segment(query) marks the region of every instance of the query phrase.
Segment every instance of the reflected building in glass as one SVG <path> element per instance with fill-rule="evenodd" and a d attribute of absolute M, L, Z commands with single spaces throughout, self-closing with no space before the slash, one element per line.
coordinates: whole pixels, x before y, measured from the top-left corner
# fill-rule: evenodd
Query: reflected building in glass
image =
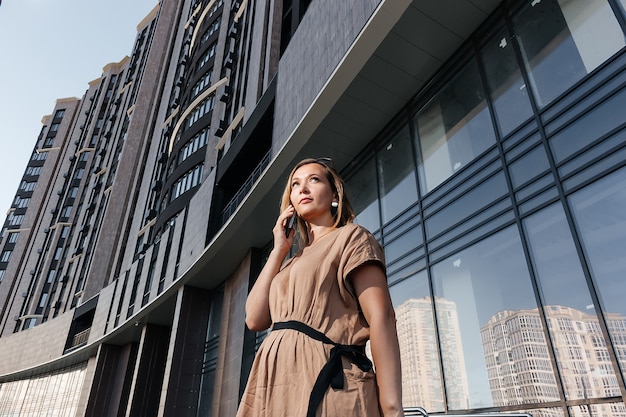
<path fill-rule="evenodd" d="M 346 181 L 358 223 L 369 229 L 384 247 L 389 288 L 398 319 L 403 365 L 404 407 L 425 407 L 429 413 L 530 412 L 536 417 L 626 417 L 626 255 L 626 0 L 253 0 L 161 0 L 139 25 L 130 56 L 106 65 L 81 98 L 58 100 L 42 127 L 2 229 L 0 244 L 0 414 L 89 416 L 110 415 L 234 417 L 255 354 L 266 333 L 254 333 L 245 328 L 245 300 L 269 252 L 283 184 L 293 164 L 305 157 L 332 157 Z"/>
<path fill-rule="evenodd" d="M 547 348 L 539 312 L 535 310 L 502 311 L 490 319 L 481 330 L 489 380 L 495 405 L 506 406 L 531 403 L 558 401 L 558 385 L 554 377 L 550 356 Z M 601 330 L 597 316 L 562 306 L 546 306 L 549 316 L 547 323 L 563 385 L 570 398 L 580 400 L 605 396 L 616 397 L 620 396 L 620 389 Z M 615 330 L 614 337 L 617 350 L 624 350 L 623 340 L 626 335 L 626 316 L 608 313 L 605 318 Z M 601 407 L 603 416 L 620 416 L 626 413 L 624 405 Z"/>
<path fill-rule="evenodd" d="M 439 369 L 441 361 L 447 363 L 456 379 L 450 381 L 451 390 L 447 401 L 459 409 L 467 408 L 467 403 L 469 388 L 467 383 L 466 372 L 458 318 L 455 303 L 439 300 L 440 315 L 441 319 L 438 328 L 438 336 L 441 341 L 441 352 L 437 347 L 434 323 L 432 319 L 432 303 L 429 297 L 420 299 L 409 299 L 396 308 L 397 326 L 402 365 L 403 399 L 408 404 L 419 404 L 427 410 L 443 410 L 444 405 L 442 401 L 443 397 L 438 379 L 440 374 Z"/>

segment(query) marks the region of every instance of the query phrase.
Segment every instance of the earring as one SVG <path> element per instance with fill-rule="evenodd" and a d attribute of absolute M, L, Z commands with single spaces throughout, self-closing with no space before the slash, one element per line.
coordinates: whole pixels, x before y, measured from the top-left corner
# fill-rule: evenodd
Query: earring
<path fill-rule="evenodd" d="M 332 216 L 335 216 L 337 214 L 338 206 L 339 205 L 337 201 L 332 201 L 331 204 L 331 212 Z"/>

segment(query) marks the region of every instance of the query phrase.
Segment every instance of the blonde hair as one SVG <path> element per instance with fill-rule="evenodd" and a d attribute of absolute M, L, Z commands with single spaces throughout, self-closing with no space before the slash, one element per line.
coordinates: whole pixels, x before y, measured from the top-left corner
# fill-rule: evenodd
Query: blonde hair
<path fill-rule="evenodd" d="M 341 227 L 353 221 L 355 217 L 355 213 L 345 191 L 345 183 L 335 169 L 333 161 L 329 158 L 306 158 L 296 164 L 289 175 L 281 200 L 280 211 L 284 211 L 288 206 L 292 204 L 290 197 L 292 189 L 292 181 L 295 171 L 302 166 L 315 163 L 323 167 L 332 190 L 333 194 L 337 199 L 338 205 L 336 212 L 333 216 L 334 218 L 333 228 Z M 297 221 L 296 234 L 300 245 L 305 246 L 309 244 L 309 235 L 306 222 L 298 216 Z"/>

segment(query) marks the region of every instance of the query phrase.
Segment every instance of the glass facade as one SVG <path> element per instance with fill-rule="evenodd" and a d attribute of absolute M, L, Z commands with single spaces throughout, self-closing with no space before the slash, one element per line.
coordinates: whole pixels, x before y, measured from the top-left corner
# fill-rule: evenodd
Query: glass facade
<path fill-rule="evenodd" d="M 87 362 L 51 373 L 41 375 L 28 379 L 0 384 L 0 416 L 13 416 L 34 417 L 47 416 L 72 417 L 76 415 L 86 371 Z"/>
<path fill-rule="evenodd" d="M 345 176 L 357 214 L 357 222 L 369 228 L 384 245 L 391 293 L 396 312 L 402 358 L 405 407 L 423 407 L 431 413 L 491 409 L 531 412 L 535 416 L 626 416 L 623 400 L 626 358 L 626 210 L 626 77 L 621 70 L 626 62 L 623 3 L 600 0 L 544 0 L 524 2 L 493 18 L 492 25 L 463 52 L 462 63 L 446 69 L 426 97 L 417 97 L 408 117 L 397 121 L 389 134 L 382 135 Z"/>

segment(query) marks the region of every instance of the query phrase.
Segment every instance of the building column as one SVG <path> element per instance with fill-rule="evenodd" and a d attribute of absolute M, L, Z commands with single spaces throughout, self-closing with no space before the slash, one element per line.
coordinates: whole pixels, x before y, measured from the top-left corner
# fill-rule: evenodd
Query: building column
<path fill-rule="evenodd" d="M 116 417 L 126 409 L 132 380 L 132 375 L 136 360 L 138 347 L 136 343 L 131 343 L 123 346 L 104 344 L 100 345 L 98 353 L 96 366 L 85 413 L 86 417 L 96 416 L 101 417 Z"/>
<path fill-rule="evenodd" d="M 129 405 L 127 409 L 126 416 L 156 417 L 158 413 L 162 387 L 166 364 L 167 363 L 169 342 L 171 332 L 169 327 L 148 323 L 143 328 L 131 391 Z"/>
<path fill-rule="evenodd" d="M 197 412 L 205 347 L 210 309 L 210 291 L 186 286 L 179 290 L 179 293 L 170 343 L 170 353 L 165 377 L 166 383 L 163 389 L 165 395 L 163 417 L 196 417 Z"/>

